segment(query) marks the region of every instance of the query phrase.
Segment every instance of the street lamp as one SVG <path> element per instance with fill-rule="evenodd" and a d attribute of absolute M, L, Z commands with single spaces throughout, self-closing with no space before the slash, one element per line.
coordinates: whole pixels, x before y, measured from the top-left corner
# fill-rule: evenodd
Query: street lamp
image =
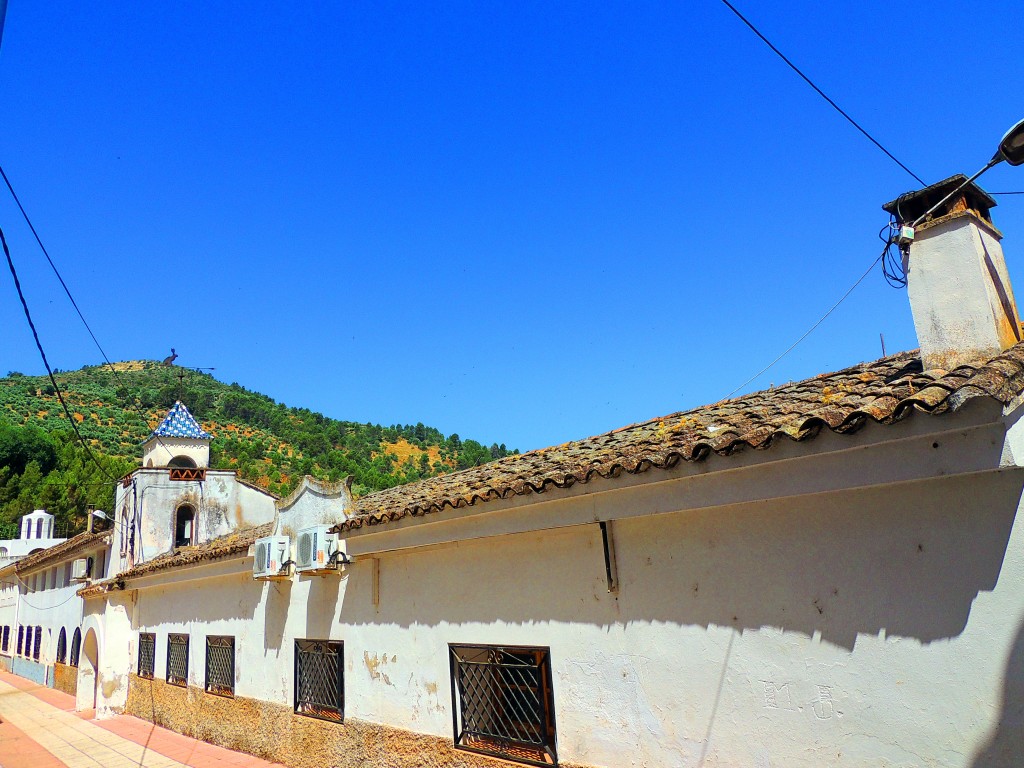
<path fill-rule="evenodd" d="M 969 184 L 973 182 L 989 169 L 1004 161 L 1015 167 L 1024 163 L 1024 119 L 1017 123 L 1002 137 L 995 154 L 987 164 L 970 178 L 966 180 L 915 220 L 909 225 L 910 233 L 905 226 L 901 235 L 901 240 L 913 240 L 913 229 L 960 191 Z"/>

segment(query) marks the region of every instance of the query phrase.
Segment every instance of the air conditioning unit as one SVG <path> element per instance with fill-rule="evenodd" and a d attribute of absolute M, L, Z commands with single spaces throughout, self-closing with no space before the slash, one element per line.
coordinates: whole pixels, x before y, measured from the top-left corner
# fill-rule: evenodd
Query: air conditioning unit
<path fill-rule="evenodd" d="M 337 534 L 328 532 L 331 526 L 325 525 L 318 525 L 302 529 L 298 532 L 296 552 L 296 570 L 301 573 L 337 572 L 343 562 L 348 562 L 344 552 L 340 551 L 340 540 Z"/>
<path fill-rule="evenodd" d="M 91 564 L 87 558 L 73 560 L 72 567 L 72 581 L 85 581 L 89 579 L 91 575 Z"/>
<path fill-rule="evenodd" d="M 253 578 L 258 579 L 286 579 L 292 575 L 292 566 L 290 540 L 288 536 L 269 536 L 257 539 L 255 543 L 255 554 L 253 564 Z"/>

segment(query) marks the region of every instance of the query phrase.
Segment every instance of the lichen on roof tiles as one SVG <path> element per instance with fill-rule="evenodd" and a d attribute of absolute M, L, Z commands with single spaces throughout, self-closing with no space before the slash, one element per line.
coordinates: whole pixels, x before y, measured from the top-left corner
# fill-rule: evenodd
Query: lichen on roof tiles
<path fill-rule="evenodd" d="M 270 522 L 255 527 L 238 530 L 199 545 L 179 548 L 156 557 L 152 560 L 138 564 L 113 578 L 86 586 L 77 593 L 83 597 L 91 597 L 116 589 L 123 588 L 127 580 L 178 567 L 210 561 L 225 557 L 244 555 L 257 538 L 269 535 L 273 532 L 274 523 Z"/>
<path fill-rule="evenodd" d="M 477 467 L 373 493 L 357 500 L 354 516 L 334 528 L 342 532 L 471 505 L 588 482 L 597 477 L 610 478 L 624 473 L 637 474 L 653 469 L 670 469 L 682 461 L 701 461 L 712 453 L 726 456 L 747 448 L 766 449 L 783 437 L 796 441 L 811 439 L 825 427 L 837 434 L 853 433 L 869 421 L 890 425 L 917 411 L 933 414 L 952 412 L 974 397 L 987 397 L 1005 405 L 1024 392 L 1024 342 L 977 366 L 962 366 L 952 371 L 924 371 L 917 351 L 901 353 L 834 372 L 620 428 L 598 436 L 511 456 Z"/>

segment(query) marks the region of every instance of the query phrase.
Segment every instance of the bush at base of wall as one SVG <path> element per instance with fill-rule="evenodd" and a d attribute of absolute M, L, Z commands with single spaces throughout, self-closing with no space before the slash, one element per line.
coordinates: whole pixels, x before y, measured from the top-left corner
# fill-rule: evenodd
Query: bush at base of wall
<path fill-rule="evenodd" d="M 193 737 L 297 768 L 322 768 L 327 765 L 343 768 L 492 768 L 504 764 L 512 766 L 517 764 L 479 756 L 455 749 L 449 740 L 351 719 L 339 724 L 297 715 L 287 706 L 240 697 L 228 698 L 211 695 L 196 687 L 184 688 L 131 675 L 126 713 Z M 586 768 L 561 762 L 562 768 Z"/>

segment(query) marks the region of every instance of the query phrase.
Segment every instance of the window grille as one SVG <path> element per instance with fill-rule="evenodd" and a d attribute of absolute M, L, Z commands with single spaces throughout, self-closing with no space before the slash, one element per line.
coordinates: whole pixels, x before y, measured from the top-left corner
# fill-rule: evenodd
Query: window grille
<path fill-rule="evenodd" d="M 24 634 L 24 626 L 20 625 L 18 627 L 17 650 L 17 655 L 22 655 L 23 650 Z"/>
<path fill-rule="evenodd" d="M 35 636 L 32 655 L 33 659 L 37 661 L 40 659 L 40 655 L 42 635 L 42 630 L 41 626 L 35 626 Z"/>
<path fill-rule="evenodd" d="M 59 634 L 57 647 L 56 660 L 59 663 L 64 664 L 66 660 L 67 650 L 66 630 L 62 627 Z"/>
<path fill-rule="evenodd" d="M 181 686 L 187 686 L 188 668 L 189 636 L 185 634 L 168 634 L 167 671 L 166 679 L 168 683 Z"/>
<path fill-rule="evenodd" d="M 4 625 L 2 633 L 2 649 L 5 653 L 9 651 L 10 629 L 10 625 Z"/>
<path fill-rule="evenodd" d="M 343 721 L 344 711 L 343 664 L 343 643 L 338 641 L 295 640 L 295 713 L 338 722 Z"/>
<path fill-rule="evenodd" d="M 79 661 L 81 642 L 81 633 L 80 628 L 76 628 L 72 641 L 69 661 L 69 665 L 77 667 L 79 665 Z"/>
<path fill-rule="evenodd" d="M 151 633 L 140 633 L 139 637 L 138 660 L 138 676 L 153 679 L 155 670 L 155 634 Z"/>
<path fill-rule="evenodd" d="M 207 692 L 228 696 L 234 696 L 234 637 L 226 636 L 208 636 L 206 642 L 206 679 L 205 688 Z"/>
<path fill-rule="evenodd" d="M 456 747 L 535 765 L 556 765 L 555 726 L 549 648 L 450 645 L 450 661 L 452 678 L 453 732 Z"/>

